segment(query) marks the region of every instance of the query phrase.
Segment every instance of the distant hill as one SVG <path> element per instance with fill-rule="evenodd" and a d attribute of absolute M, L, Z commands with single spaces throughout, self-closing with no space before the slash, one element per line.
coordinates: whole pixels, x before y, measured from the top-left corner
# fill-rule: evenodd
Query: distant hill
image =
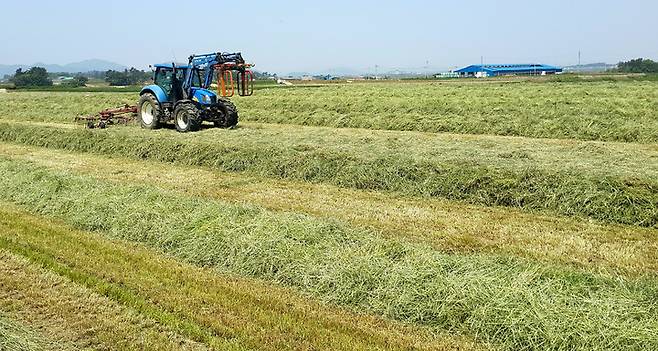
<path fill-rule="evenodd" d="M 78 62 L 70 63 L 65 65 L 41 63 L 28 64 L 0 65 L 0 77 L 6 74 L 12 74 L 19 68 L 28 69 L 35 66 L 44 67 L 49 72 L 66 72 L 71 73 L 95 71 L 120 70 L 123 70 L 127 68 L 126 66 L 108 61 L 97 59 L 91 59 Z"/>

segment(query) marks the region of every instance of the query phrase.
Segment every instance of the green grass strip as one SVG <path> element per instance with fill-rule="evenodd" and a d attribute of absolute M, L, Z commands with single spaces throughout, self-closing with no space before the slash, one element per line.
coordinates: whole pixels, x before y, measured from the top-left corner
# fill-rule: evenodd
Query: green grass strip
<path fill-rule="evenodd" d="M 537 264 L 514 258 L 490 255 L 451 255 L 437 252 L 426 246 L 384 239 L 364 230 L 351 229 L 336 223 L 293 214 L 277 214 L 257 208 L 234 205 L 187 196 L 149 187 L 108 184 L 87 178 L 43 169 L 24 162 L 2 160 L 0 164 L 1 198 L 43 215 L 56 217 L 80 228 L 100 231 L 112 237 L 141 242 L 198 265 L 274 282 L 300 289 L 325 301 L 444 331 L 473 335 L 480 341 L 498 345 L 501 349 L 518 350 L 568 349 L 573 350 L 612 349 L 642 350 L 658 348 L 658 282 L 655 277 L 625 278 L 593 274 L 562 266 Z"/>
<path fill-rule="evenodd" d="M 156 307 L 126 287 L 102 280 L 95 276 L 80 271 L 58 261 L 53 257 L 40 251 L 36 248 L 15 241 L 0 237 L 0 247 L 21 256 L 38 265 L 59 275 L 67 278 L 73 282 L 86 287 L 121 304 L 132 308 L 141 314 L 150 318 L 177 331 L 193 340 L 210 345 L 218 345 L 218 336 L 210 329 L 195 323 L 175 314 Z"/>
<path fill-rule="evenodd" d="M 405 155 L 406 142 L 396 147 L 397 141 L 373 137 L 371 142 L 352 138 L 347 141 L 344 136 L 329 147 L 331 139 L 325 136 L 326 130 L 291 137 L 275 130 L 262 131 L 256 128 L 246 128 L 235 131 L 214 131 L 192 135 L 179 135 L 167 130 L 155 132 L 130 128 L 116 128 L 109 130 L 90 130 L 58 128 L 0 122 L 0 140 L 37 146 L 184 164 L 206 166 L 225 171 L 241 171 L 268 177 L 326 183 L 348 188 L 394 191 L 416 196 L 440 197 L 491 206 L 506 206 L 572 216 L 583 216 L 607 222 L 658 228 L 658 181 L 650 176 L 656 166 L 651 163 L 646 172 L 614 174 L 598 168 L 592 170 L 560 165 L 558 158 L 544 165 L 539 162 L 528 161 L 506 165 L 497 163 L 496 159 L 479 163 L 472 161 L 466 154 L 486 151 L 486 146 L 466 150 L 462 159 L 446 159 L 439 156 Z M 394 143 L 391 147 L 380 146 L 387 143 Z"/>

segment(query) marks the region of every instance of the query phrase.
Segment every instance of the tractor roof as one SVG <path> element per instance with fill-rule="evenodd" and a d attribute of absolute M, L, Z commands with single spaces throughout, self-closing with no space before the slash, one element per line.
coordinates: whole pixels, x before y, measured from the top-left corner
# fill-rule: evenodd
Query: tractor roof
<path fill-rule="evenodd" d="M 173 68 L 172 63 L 165 63 L 161 64 L 155 64 L 154 67 L 159 68 L 167 68 L 171 69 Z M 186 64 L 176 64 L 176 68 L 184 69 L 188 69 L 190 66 Z"/>

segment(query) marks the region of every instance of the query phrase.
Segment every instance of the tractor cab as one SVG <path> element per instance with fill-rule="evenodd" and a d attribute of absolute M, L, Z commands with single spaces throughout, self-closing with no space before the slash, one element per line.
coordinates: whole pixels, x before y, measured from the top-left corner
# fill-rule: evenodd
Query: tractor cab
<path fill-rule="evenodd" d="M 188 70 L 191 68 L 187 65 L 175 66 L 171 64 L 161 64 L 155 66 L 154 80 L 154 84 L 162 88 L 169 101 L 175 101 L 183 99 L 185 94 L 183 92 L 183 83 Z M 200 75 L 199 70 L 193 68 L 192 87 L 201 87 L 202 82 Z"/>
<path fill-rule="evenodd" d="M 154 80 L 154 84 L 162 88 L 167 98 L 168 103 L 186 99 L 193 100 L 202 105 L 213 104 L 216 100 L 216 93 L 207 89 L 206 82 L 206 73 L 204 69 L 187 65 L 160 64 L 155 66 Z M 189 79 L 189 85 L 187 88 L 185 82 Z M 209 78 L 211 83 L 213 79 L 212 74 Z M 186 77 L 189 73 L 190 77 Z"/>

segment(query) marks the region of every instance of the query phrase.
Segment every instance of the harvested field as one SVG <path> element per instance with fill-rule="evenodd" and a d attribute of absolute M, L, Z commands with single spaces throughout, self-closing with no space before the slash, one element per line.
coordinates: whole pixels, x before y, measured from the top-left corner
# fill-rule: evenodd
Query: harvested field
<path fill-rule="evenodd" d="M 405 83 L 355 83 L 293 88 L 274 87 L 262 89 L 248 99 L 234 99 L 242 113 L 242 121 L 322 126 L 430 132 L 441 132 L 568 139 L 652 143 L 658 140 L 658 81 L 577 81 L 536 83 L 512 80 L 481 82 L 465 81 Z M 0 101 L 0 116 L 14 117 L 22 120 L 70 122 L 72 115 L 95 113 L 97 105 L 104 108 L 135 102 L 134 93 L 78 93 L 34 92 L 3 95 Z"/>
<path fill-rule="evenodd" d="M 658 172 L 658 85 L 652 81 L 487 80 L 483 81 L 333 84 L 311 87 L 261 88 L 252 99 L 236 99 L 243 120 L 236 130 L 205 129 L 197 133 L 180 134 L 169 128 L 153 131 L 131 126 L 88 131 L 73 123 L 74 116 L 136 101 L 134 94 L 77 92 L 10 92 L 0 96 L 0 324 L 0 348 L 23 350 L 77 349 L 232 350 L 439 350 L 450 349 L 549 350 L 658 349 Z"/>

